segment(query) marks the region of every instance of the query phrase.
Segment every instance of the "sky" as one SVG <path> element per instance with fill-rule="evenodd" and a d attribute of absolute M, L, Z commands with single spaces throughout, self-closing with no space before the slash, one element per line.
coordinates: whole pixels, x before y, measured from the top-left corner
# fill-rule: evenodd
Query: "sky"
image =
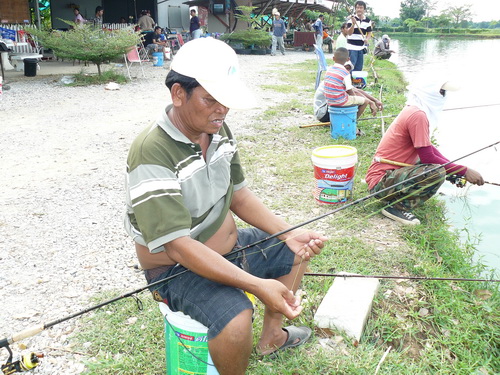
<path fill-rule="evenodd" d="M 472 5 L 471 9 L 473 14 L 473 21 L 478 22 L 496 20 L 500 20 L 500 1 L 496 0 L 439 0 L 437 3 L 437 11 L 434 11 L 432 15 L 438 15 L 440 11 L 448 6 L 461 6 L 466 4 L 470 4 Z M 399 17 L 399 12 L 401 0 L 364 0 L 367 4 L 367 5 L 373 9 L 376 15 L 381 16 L 387 16 L 392 18 Z"/>

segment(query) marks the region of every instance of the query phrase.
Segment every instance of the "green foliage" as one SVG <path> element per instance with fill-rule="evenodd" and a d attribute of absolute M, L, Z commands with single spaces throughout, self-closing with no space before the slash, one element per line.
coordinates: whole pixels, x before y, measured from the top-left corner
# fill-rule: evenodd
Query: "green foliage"
<path fill-rule="evenodd" d="M 472 17 L 471 5 L 469 4 L 465 4 L 467 5 L 457 6 L 453 6 L 449 7 L 445 13 L 447 15 L 451 17 L 452 18 L 455 25 L 458 25 L 464 21 L 470 20 Z"/>
<path fill-rule="evenodd" d="M 67 21 L 63 21 L 74 27 L 68 31 L 49 31 L 39 30 L 35 28 L 27 28 L 28 32 L 37 37 L 39 41 L 44 48 L 53 50 L 54 54 L 60 58 L 77 60 L 91 62 L 97 65 L 99 74 L 101 74 L 101 64 L 114 59 L 120 57 L 132 47 L 136 45 L 140 42 L 140 34 L 129 29 L 109 30 L 96 28 L 91 25 L 77 25 L 73 22 Z"/>
<path fill-rule="evenodd" d="M 82 73 L 74 75 L 75 79 L 73 83 L 66 85 L 69 86 L 81 86 L 96 85 L 103 84 L 111 82 L 122 84 L 127 82 L 127 78 L 123 74 L 117 73 L 112 70 L 104 71 L 101 75 L 99 75 Z"/>
<path fill-rule="evenodd" d="M 402 21 L 407 20 L 405 19 L 411 18 L 418 21 L 423 18 L 426 13 L 428 6 L 426 0 L 402 0 L 400 7 L 400 17 Z"/>
<path fill-rule="evenodd" d="M 257 23 L 258 19 L 252 16 L 252 12 L 257 7 L 249 6 L 239 6 L 235 8 L 239 13 L 235 13 L 235 17 L 247 23 L 248 27 L 247 29 L 234 31 L 228 34 L 224 34 L 219 38 L 232 45 L 241 44 L 246 48 L 257 47 L 266 47 L 270 46 L 272 39 L 269 33 L 262 29 L 257 29 L 252 27 L 252 23 Z"/>
<path fill-rule="evenodd" d="M 229 44 L 242 43 L 245 48 L 249 48 L 253 46 L 262 47 L 268 47 L 271 43 L 271 37 L 269 33 L 263 30 L 259 29 L 252 29 L 250 28 L 245 30 L 237 30 L 229 34 L 225 34 L 220 37 L 220 39 L 225 41 L 229 43 Z"/>

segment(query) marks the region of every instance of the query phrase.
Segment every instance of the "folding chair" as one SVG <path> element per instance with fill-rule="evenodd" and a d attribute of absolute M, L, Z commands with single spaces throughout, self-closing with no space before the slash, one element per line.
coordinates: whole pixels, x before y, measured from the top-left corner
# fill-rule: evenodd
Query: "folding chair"
<path fill-rule="evenodd" d="M 138 47 L 139 56 L 140 58 L 143 62 L 147 62 L 150 61 L 149 51 L 147 49 L 144 43 L 142 42 L 141 42 Z"/>
<path fill-rule="evenodd" d="M 317 45 L 318 44 L 314 44 L 315 52 L 317 56 L 318 64 L 318 69 L 316 79 L 315 90 L 317 89 L 320 83 L 321 79 L 322 72 L 326 71 L 328 67 L 327 64 L 322 47 Z"/>
<path fill-rule="evenodd" d="M 130 49 L 128 53 L 124 54 L 124 57 L 125 63 L 129 77 L 131 80 L 131 76 L 130 69 L 134 63 L 138 63 L 140 65 L 144 78 L 146 78 L 144 70 L 142 65 L 142 61 L 139 55 L 138 48 L 135 46 Z"/>

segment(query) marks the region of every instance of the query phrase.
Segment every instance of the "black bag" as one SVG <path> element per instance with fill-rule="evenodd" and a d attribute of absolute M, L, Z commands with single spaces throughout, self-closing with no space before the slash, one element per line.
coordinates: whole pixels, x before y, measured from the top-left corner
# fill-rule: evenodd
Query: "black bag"
<path fill-rule="evenodd" d="M 367 46 L 364 46 L 362 50 L 363 52 L 363 54 L 367 54 L 368 52 L 368 50 Z"/>

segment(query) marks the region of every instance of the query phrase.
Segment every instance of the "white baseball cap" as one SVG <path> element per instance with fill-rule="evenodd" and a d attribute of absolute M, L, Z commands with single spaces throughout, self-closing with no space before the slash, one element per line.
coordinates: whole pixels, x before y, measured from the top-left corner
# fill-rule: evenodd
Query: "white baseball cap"
<path fill-rule="evenodd" d="M 171 70 L 183 75 L 196 79 L 205 90 L 215 99 L 221 104 L 232 109 L 246 109 L 256 107 L 256 101 L 254 96 L 241 79 L 237 55 L 231 47 L 222 41 L 210 37 L 204 38 L 195 39 L 184 44 L 179 50 L 175 56 L 171 65 Z"/>
<path fill-rule="evenodd" d="M 457 81 L 451 80 L 447 80 L 441 87 L 441 89 L 448 91 L 457 91 L 461 89 L 461 86 L 459 82 Z"/>

